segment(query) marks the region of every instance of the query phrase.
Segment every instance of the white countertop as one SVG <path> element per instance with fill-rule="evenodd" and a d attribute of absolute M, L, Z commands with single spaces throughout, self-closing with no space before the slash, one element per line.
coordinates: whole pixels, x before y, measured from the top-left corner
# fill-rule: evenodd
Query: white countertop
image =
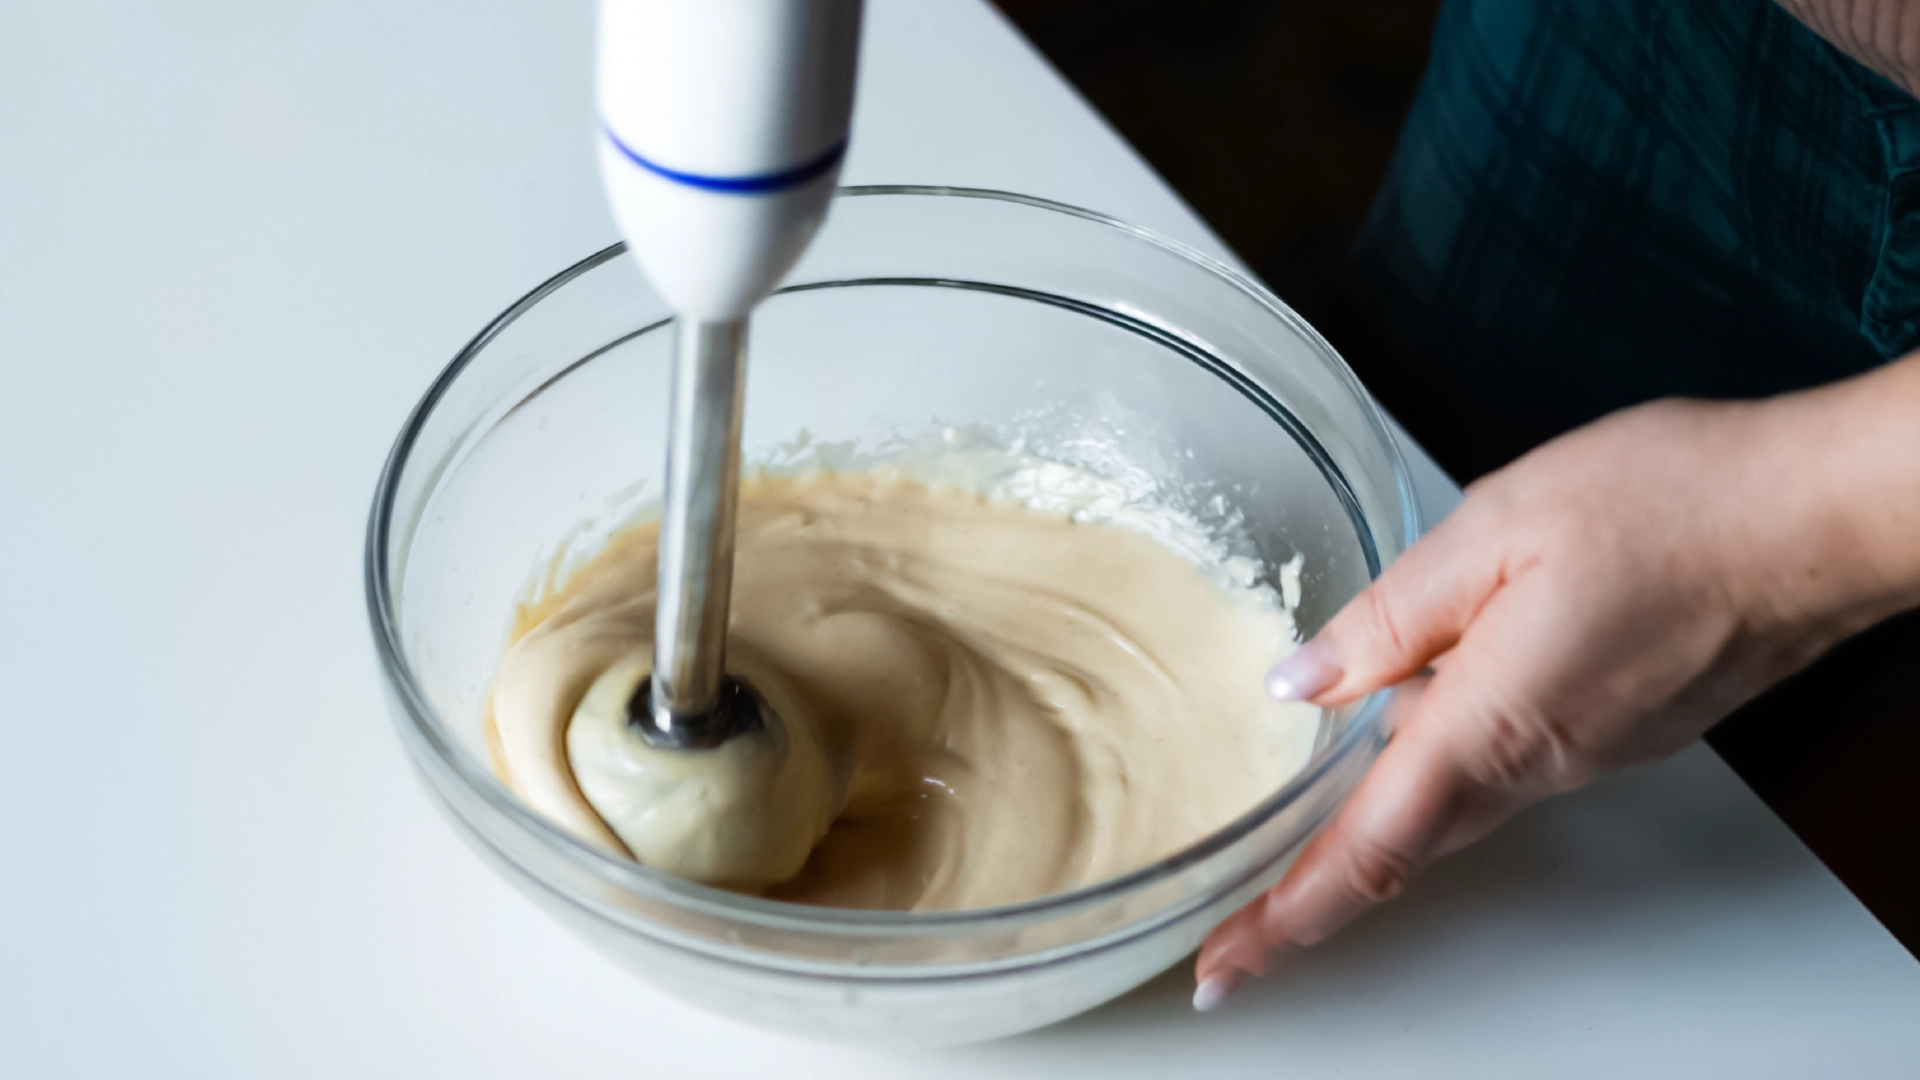
<path fill-rule="evenodd" d="M 466 338 L 525 289 L 614 238 L 592 170 L 588 3 L 452 0 L 261 3 L 244 0 L 0 0 L 0 597 L 0 702 L 0 1077 L 670 1076 L 1215 1076 L 1920 1076 L 1920 967 L 1711 755 L 1702 748 L 1528 814 L 1279 978 L 1203 1018 L 1189 1013 L 1184 970 L 1081 1019 L 1018 1039 L 955 1051 L 888 1053 L 794 1042 L 689 1011 L 613 969 L 491 875 L 438 818 L 410 774 L 380 698 L 360 587 L 361 528 L 379 463 L 412 402 Z M 1016 36 L 977 0 L 873 0 L 850 179 L 1006 187 L 1104 210 L 1218 251 L 1202 225 Z"/>

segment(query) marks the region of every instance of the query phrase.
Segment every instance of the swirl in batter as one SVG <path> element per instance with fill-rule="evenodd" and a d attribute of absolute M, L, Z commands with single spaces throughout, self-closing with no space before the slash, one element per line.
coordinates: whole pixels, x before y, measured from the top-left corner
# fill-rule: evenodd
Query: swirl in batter
<path fill-rule="evenodd" d="M 1271 702 L 1262 691 L 1262 673 L 1294 646 L 1291 617 L 1270 588 L 1229 588 L 1149 535 L 883 472 L 821 472 L 742 485 L 729 647 L 729 667 L 766 696 L 784 722 L 779 729 L 706 752 L 654 752 L 626 723 L 626 701 L 647 674 L 654 609 L 657 525 L 626 530 L 552 596 L 526 607 L 493 689 L 495 766 L 526 802 L 579 837 L 685 877 L 805 904 L 919 910 L 990 907 L 1091 884 L 1168 856 L 1241 816 L 1305 766 L 1317 731 L 1317 709 Z"/>

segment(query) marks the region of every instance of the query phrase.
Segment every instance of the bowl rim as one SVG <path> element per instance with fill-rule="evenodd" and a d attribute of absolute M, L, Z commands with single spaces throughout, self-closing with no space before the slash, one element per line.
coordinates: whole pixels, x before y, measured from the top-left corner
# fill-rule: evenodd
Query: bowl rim
<path fill-rule="evenodd" d="M 410 412 L 386 458 L 375 487 L 363 549 L 364 588 L 375 648 L 390 689 L 401 705 L 403 742 L 413 751 L 424 745 L 445 772 L 506 820 L 576 866 L 611 884 L 647 897 L 768 928 L 856 935 L 985 928 L 1066 915 L 1164 881 L 1235 846 L 1298 798 L 1351 753 L 1382 734 L 1389 690 L 1364 697 L 1340 735 L 1279 789 L 1223 827 L 1153 863 L 1079 888 L 994 907 L 924 912 L 830 908 L 748 896 L 691 882 L 601 850 L 546 819 L 513 795 L 485 762 L 454 739 L 417 684 L 401 643 L 395 583 L 386 556 L 394 526 L 399 483 L 421 431 L 457 379 L 494 338 L 544 298 L 626 251 L 625 241 L 614 243 L 560 271 L 521 297 L 482 328 L 440 372 Z M 1222 261 L 1181 242 L 1102 213 L 1048 199 L 992 189 L 934 185 L 862 185 L 837 188 L 834 200 L 881 196 L 939 197 L 998 201 L 1071 216 L 1120 231 L 1201 267 L 1250 297 L 1316 348 L 1363 410 L 1370 431 L 1387 453 L 1400 499 L 1404 549 L 1423 531 L 1420 511 L 1403 454 L 1379 407 L 1337 351 L 1310 325 L 1264 286 Z M 1123 934 L 1166 913 L 1157 910 L 1114 930 Z"/>

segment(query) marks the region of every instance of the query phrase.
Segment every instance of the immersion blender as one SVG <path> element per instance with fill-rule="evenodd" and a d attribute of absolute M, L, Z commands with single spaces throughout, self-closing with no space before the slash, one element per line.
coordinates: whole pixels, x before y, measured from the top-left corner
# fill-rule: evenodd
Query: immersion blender
<path fill-rule="evenodd" d="M 756 692 L 725 674 L 749 314 L 796 263 L 826 214 L 848 141 L 862 0 L 602 0 L 599 11 L 597 78 L 601 178 L 632 257 L 675 312 L 668 453 L 661 522 L 653 674 L 634 696 L 629 715 L 655 747 L 710 748 L 765 723 L 766 705 Z"/>

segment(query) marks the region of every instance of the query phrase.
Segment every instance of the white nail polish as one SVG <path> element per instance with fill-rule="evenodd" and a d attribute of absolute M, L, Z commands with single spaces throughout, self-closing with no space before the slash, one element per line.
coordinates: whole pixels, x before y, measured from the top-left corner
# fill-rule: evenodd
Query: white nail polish
<path fill-rule="evenodd" d="M 1196 1011 L 1205 1012 L 1215 1009 L 1232 993 L 1236 986 L 1236 981 L 1230 975 L 1215 975 L 1201 982 L 1196 988 L 1193 998 L 1193 1007 Z"/>
<path fill-rule="evenodd" d="M 1266 691 L 1271 698 L 1283 702 L 1296 702 L 1301 700 L 1301 696 L 1296 689 L 1293 681 L 1281 675 L 1271 674 L 1267 675 L 1266 686 Z"/>
<path fill-rule="evenodd" d="M 1307 701 L 1328 689 L 1340 680 L 1341 670 L 1331 659 L 1329 647 L 1320 641 L 1312 641 L 1302 646 L 1266 673 L 1265 684 L 1268 694 L 1276 700 L 1292 702 Z"/>

